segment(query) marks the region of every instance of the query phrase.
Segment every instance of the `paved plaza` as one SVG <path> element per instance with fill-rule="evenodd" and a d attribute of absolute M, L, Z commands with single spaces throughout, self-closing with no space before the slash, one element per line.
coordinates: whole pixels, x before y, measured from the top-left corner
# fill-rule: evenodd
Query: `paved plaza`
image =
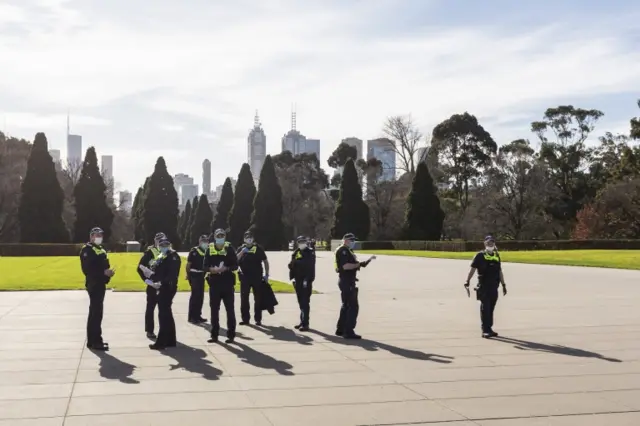
<path fill-rule="evenodd" d="M 84 292 L 0 292 L 0 426 L 200 425 L 261 426 L 447 425 L 451 426 L 640 425 L 640 272 L 511 264 L 503 265 L 510 294 L 498 301 L 495 329 L 502 337 L 491 340 L 481 339 L 477 301 L 467 298 L 462 286 L 470 262 L 381 256 L 360 274 L 360 315 L 357 330 L 365 339 L 354 342 L 333 337 L 340 302 L 330 252 L 318 252 L 316 289 L 323 294 L 312 295 L 311 332 L 303 334 L 292 329 L 298 317 L 295 295 L 281 294 L 275 315 L 264 317 L 264 328 L 240 327 L 236 345 L 207 344 L 208 331 L 186 323 L 188 293 L 177 294 L 174 305 L 180 347 L 160 353 L 149 350 L 143 327 L 144 293 L 107 293 L 103 329 L 112 351 L 97 354 L 85 349 L 85 324 L 88 299 Z M 286 281 L 288 253 L 271 253 L 272 278 Z M 205 317 L 210 317 L 206 300 Z"/>

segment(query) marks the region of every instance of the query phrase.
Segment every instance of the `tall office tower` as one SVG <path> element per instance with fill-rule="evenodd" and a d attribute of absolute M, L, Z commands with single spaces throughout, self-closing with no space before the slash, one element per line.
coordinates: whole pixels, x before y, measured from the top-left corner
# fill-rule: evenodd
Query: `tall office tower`
<path fill-rule="evenodd" d="M 202 164 L 203 171 L 202 180 L 202 185 L 203 193 L 210 197 L 211 195 L 211 162 L 207 159 L 205 159 Z"/>
<path fill-rule="evenodd" d="M 266 136 L 263 129 L 262 129 L 257 110 L 254 119 L 254 126 L 249 133 L 248 138 L 248 164 L 249 164 L 255 181 L 258 181 L 266 156 Z"/>
<path fill-rule="evenodd" d="M 67 161 L 70 163 L 80 164 L 83 160 L 82 149 L 82 136 L 73 134 L 70 134 L 70 126 L 69 113 L 67 116 Z"/>
<path fill-rule="evenodd" d="M 118 205 L 120 210 L 123 211 L 127 212 L 131 212 L 132 208 L 132 200 L 133 202 L 132 194 L 130 191 L 124 190 L 119 192 L 119 201 Z"/>
<path fill-rule="evenodd" d="M 296 129 L 296 114 L 294 110 L 292 113 L 292 121 L 291 130 L 286 134 L 282 138 L 281 144 L 282 148 L 282 152 L 289 151 L 294 155 L 298 155 L 304 153 L 315 153 L 318 159 L 320 160 L 320 140 L 314 139 L 308 139 Z"/>
<path fill-rule="evenodd" d="M 198 195 L 198 184 L 185 184 L 180 187 L 179 199 L 181 206 L 186 206 L 187 201 L 191 200 Z"/>
<path fill-rule="evenodd" d="M 56 170 L 60 170 L 61 168 L 61 154 L 60 150 L 56 149 L 51 149 L 50 148 L 49 153 L 51 156 L 55 166 Z"/>
<path fill-rule="evenodd" d="M 113 180 L 113 156 L 109 155 L 103 155 L 101 158 L 101 171 L 103 178 L 104 178 L 110 181 Z"/>
<path fill-rule="evenodd" d="M 353 137 L 349 137 L 342 140 L 341 143 L 345 143 L 356 148 L 357 152 L 357 158 L 353 160 L 356 160 L 363 159 L 363 142 L 361 139 Z"/>
<path fill-rule="evenodd" d="M 418 164 L 422 162 L 426 162 L 428 157 L 428 147 L 422 147 L 417 149 L 417 160 Z"/>
<path fill-rule="evenodd" d="M 178 195 L 178 199 L 180 200 L 180 189 L 182 185 L 190 185 L 194 184 L 194 182 L 193 178 L 188 175 L 181 173 L 179 173 L 173 176 L 175 190 Z"/>
<path fill-rule="evenodd" d="M 383 170 L 379 180 L 388 181 L 394 179 L 396 174 L 396 154 L 393 142 L 386 138 L 381 138 L 379 139 L 369 140 L 367 143 L 368 146 L 367 159 L 375 158 L 381 162 Z"/>

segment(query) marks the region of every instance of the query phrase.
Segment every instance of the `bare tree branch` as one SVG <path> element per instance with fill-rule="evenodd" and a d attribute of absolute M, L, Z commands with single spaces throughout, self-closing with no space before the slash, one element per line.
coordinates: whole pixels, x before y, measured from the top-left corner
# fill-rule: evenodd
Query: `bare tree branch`
<path fill-rule="evenodd" d="M 393 142 L 394 150 L 396 154 L 396 169 L 413 174 L 415 173 L 417 161 L 417 154 L 423 140 L 423 134 L 414 123 L 410 115 L 405 116 L 394 116 L 387 118 L 383 128 L 383 134 Z"/>

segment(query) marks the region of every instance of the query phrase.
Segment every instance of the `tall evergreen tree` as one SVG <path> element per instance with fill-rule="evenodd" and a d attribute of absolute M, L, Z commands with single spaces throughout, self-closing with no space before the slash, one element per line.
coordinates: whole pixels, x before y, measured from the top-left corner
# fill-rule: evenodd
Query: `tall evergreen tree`
<path fill-rule="evenodd" d="M 353 233 L 359 239 L 367 239 L 370 229 L 370 223 L 369 208 L 363 199 L 363 195 L 354 161 L 350 158 L 345 164 L 343 171 L 338 200 L 337 200 L 334 218 L 334 222 L 331 233 L 333 238 L 340 239 L 347 233 Z"/>
<path fill-rule="evenodd" d="M 229 226 L 230 230 L 228 235 L 228 239 L 232 245 L 237 246 L 242 243 L 244 233 L 248 230 L 251 224 L 251 219 L 253 211 L 253 203 L 256 193 L 256 189 L 250 167 L 246 162 L 241 167 L 236 186 L 236 190 L 234 195 L 233 204 L 229 217 Z"/>
<path fill-rule="evenodd" d="M 143 210 L 144 196 L 145 192 L 148 188 L 149 178 L 147 177 L 143 186 L 139 187 L 136 193 L 132 206 L 132 217 L 134 229 L 134 237 L 136 241 L 143 242 L 144 240 L 144 227 Z"/>
<path fill-rule="evenodd" d="M 412 188 L 407 201 L 407 207 L 404 228 L 404 237 L 408 240 L 439 241 L 441 237 L 445 215 L 440 205 L 440 201 L 437 195 L 436 188 L 426 163 L 421 161 L 418 165 L 412 184 Z"/>
<path fill-rule="evenodd" d="M 179 236 L 181 240 L 185 243 L 185 247 L 186 249 L 187 235 L 187 228 L 191 213 L 192 208 L 191 205 L 191 200 L 187 200 L 185 208 L 180 217 L 179 226 Z"/>
<path fill-rule="evenodd" d="M 184 233 L 185 240 L 185 244 L 190 244 L 190 231 L 193 224 L 195 220 L 197 210 L 198 210 L 199 201 L 199 197 L 195 196 L 191 201 L 192 203 L 192 207 L 185 230 L 185 235 Z"/>
<path fill-rule="evenodd" d="M 267 250 L 279 251 L 285 247 L 285 229 L 283 221 L 283 215 L 282 192 L 271 156 L 267 155 L 261 171 L 258 190 L 254 202 L 254 210 L 251 222 L 254 235 L 257 241 Z"/>
<path fill-rule="evenodd" d="M 104 240 L 108 241 L 111 234 L 111 227 L 114 219 L 114 215 L 107 201 L 106 193 L 107 189 L 99 169 L 96 152 L 94 147 L 89 147 L 86 152 L 79 179 L 73 191 L 74 195 L 75 203 L 76 218 L 74 226 L 73 238 L 75 242 L 81 242 L 86 241 L 91 229 L 96 226 L 102 228 L 104 232 Z"/>
<path fill-rule="evenodd" d="M 149 179 L 148 187 L 144 194 L 143 206 L 144 234 L 144 239 L 147 244 L 152 244 L 155 234 L 159 232 L 165 233 L 172 243 L 175 248 L 179 248 L 180 242 L 177 232 L 178 208 L 178 200 L 172 177 L 168 173 L 165 161 L 163 157 L 159 157 L 156 163 L 154 171 Z"/>
<path fill-rule="evenodd" d="M 54 163 L 48 151 L 48 143 L 44 133 L 37 133 L 35 138 L 27 164 L 27 170 L 21 188 L 21 197 L 19 209 L 19 220 L 22 243 L 65 243 L 69 241 L 69 234 L 62 217 L 62 213 L 64 202 L 64 195 L 57 178 Z"/>
<path fill-rule="evenodd" d="M 206 194 L 202 194 L 199 199 L 197 205 L 197 209 L 194 215 L 194 219 L 189 230 L 189 236 L 188 240 L 190 247 L 196 246 L 198 242 L 199 237 L 204 234 L 209 234 L 210 225 L 213 219 L 213 213 L 209 204 L 208 198 Z"/>
<path fill-rule="evenodd" d="M 217 206 L 215 217 L 211 225 L 211 231 L 213 232 L 217 229 L 222 229 L 227 230 L 229 226 L 229 216 L 233 205 L 234 193 L 232 184 L 230 178 L 226 178 L 222 188 L 220 199 Z"/>

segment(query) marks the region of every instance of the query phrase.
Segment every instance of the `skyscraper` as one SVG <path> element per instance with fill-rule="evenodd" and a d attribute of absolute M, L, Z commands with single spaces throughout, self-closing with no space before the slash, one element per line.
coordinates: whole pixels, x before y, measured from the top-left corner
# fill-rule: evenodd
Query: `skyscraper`
<path fill-rule="evenodd" d="M 113 180 L 113 156 L 109 155 L 103 155 L 101 158 L 101 172 L 104 178 L 108 180 Z"/>
<path fill-rule="evenodd" d="M 198 196 L 198 184 L 185 184 L 181 185 L 179 194 L 180 206 L 185 206 L 188 200 L 192 200 L 194 197 Z"/>
<path fill-rule="evenodd" d="M 379 180 L 388 181 L 394 179 L 396 174 L 396 154 L 393 142 L 386 138 L 381 138 L 379 139 L 370 140 L 367 142 L 368 148 L 367 159 L 375 158 L 381 162 L 383 170 Z"/>
<path fill-rule="evenodd" d="M 205 159 L 202 164 L 203 171 L 202 180 L 202 185 L 203 193 L 210 197 L 211 191 L 211 162 L 207 159 Z"/>
<path fill-rule="evenodd" d="M 426 162 L 427 161 L 428 151 L 428 147 L 422 147 L 417 149 L 417 157 L 418 164 L 422 162 Z"/>
<path fill-rule="evenodd" d="M 67 116 L 67 161 L 70 163 L 80 163 L 83 161 L 82 150 L 82 136 L 73 134 L 70 134 L 70 124 L 69 113 Z"/>
<path fill-rule="evenodd" d="M 51 156 L 55 166 L 56 170 L 60 170 L 61 168 L 61 154 L 60 150 L 56 149 L 51 149 L 50 148 L 49 153 Z"/>
<path fill-rule="evenodd" d="M 250 166 L 254 180 L 258 181 L 266 156 L 266 136 L 259 120 L 258 112 L 257 110 L 254 119 L 254 126 L 251 130 L 248 136 L 248 163 Z"/>
<path fill-rule="evenodd" d="M 290 131 L 282 137 L 282 152 L 289 151 L 294 155 L 298 155 L 304 153 L 315 153 L 318 159 L 320 159 L 320 140 L 316 139 L 308 139 L 296 129 L 296 114 L 294 110 L 292 113 L 292 127 Z"/>
<path fill-rule="evenodd" d="M 357 157 L 355 160 L 363 159 L 363 142 L 361 139 L 354 137 L 349 137 L 342 140 L 341 143 L 345 143 L 356 148 L 357 150 Z"/>

